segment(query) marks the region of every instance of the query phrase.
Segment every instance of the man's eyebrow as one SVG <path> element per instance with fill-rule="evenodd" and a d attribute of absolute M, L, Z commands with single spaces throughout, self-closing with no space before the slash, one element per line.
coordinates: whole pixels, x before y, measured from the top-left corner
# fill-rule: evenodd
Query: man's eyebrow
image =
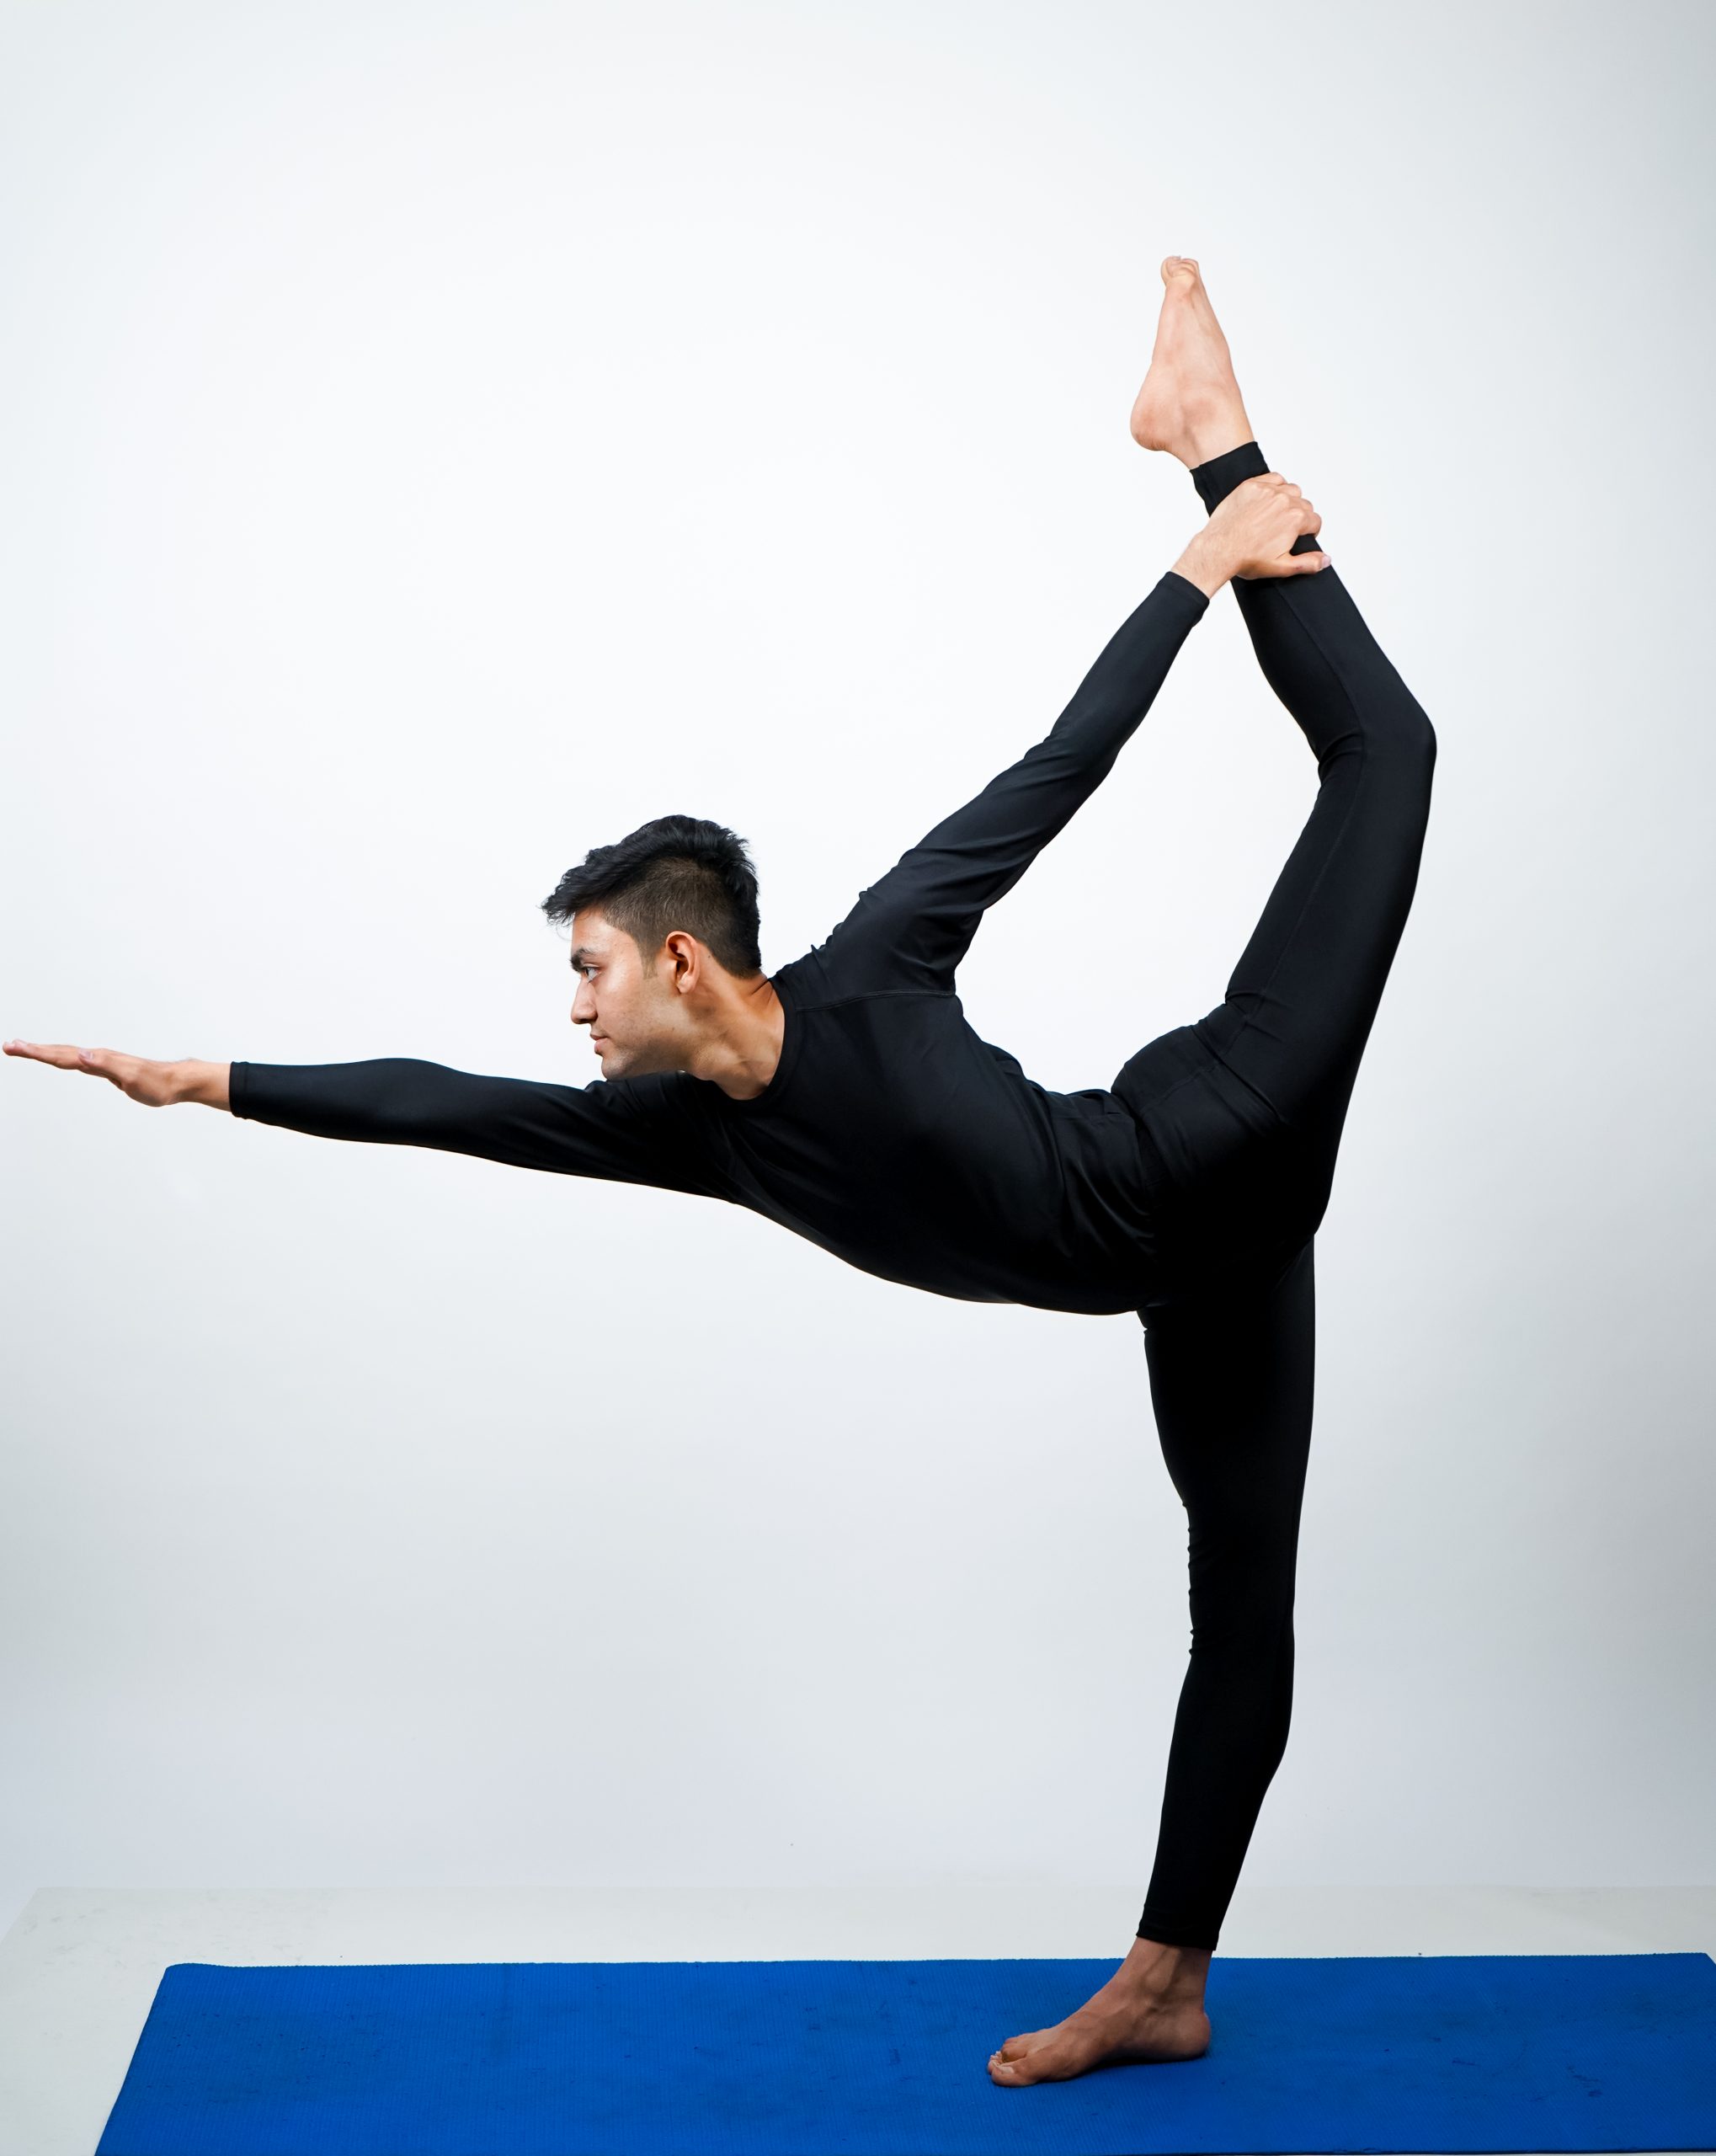
<path fill-rule="evenodd" d="M 569 955 L 569 964 L 575 969 L 594 956 L 586 946 L 579 945 L 573 947 Z"/>

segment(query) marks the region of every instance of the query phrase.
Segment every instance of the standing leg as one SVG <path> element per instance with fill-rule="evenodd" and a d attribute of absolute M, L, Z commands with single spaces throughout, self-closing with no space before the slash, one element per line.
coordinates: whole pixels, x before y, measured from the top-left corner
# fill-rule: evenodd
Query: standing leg
<path fill-rule="evenodd" d="M 1312 1427 L 1314 1355 L 1314 1244 L 1307 1241 L 1274 1284 L 1182 1305 L 1153 1315 L 1145 1337 L 1153 1403 L 1164 1460 L 1188 1516 L 1191 1646 L 1171 1741 L 1154 1865 L 1138 1930 L 1140 1939 L 1213 1951 L 1267 1789 L 1287 1747 L 1292 1691 L 1297 1547 Z"/>
<path fill-rule="evenodd" d="M 1004 2086 L 1072 2077 L 1106 2063 L 1188 2060 L 1207 2051 L 1212 2031 L 1202 2004 L 1208 1966 L 1266 1793 L 1287 1745 L 1293 1675 L 1292 1614 L 1298 1528 L 1311 1432 L 1314 1343 L 1314 1246 L 1307 1241 L 1273 1282 L 1182 1300 L 1153 1317 L 1145 1337 L 1152 1396 L 1164 1460 L 1189 1516 L 1192 1645 L 1172 1736 L 1154 1870 L 1134 1946 L 1113 1977 L 1084 2004 L 1053 2027 L 1010 2037 L 989 2060 L 990 2078 Z"/>

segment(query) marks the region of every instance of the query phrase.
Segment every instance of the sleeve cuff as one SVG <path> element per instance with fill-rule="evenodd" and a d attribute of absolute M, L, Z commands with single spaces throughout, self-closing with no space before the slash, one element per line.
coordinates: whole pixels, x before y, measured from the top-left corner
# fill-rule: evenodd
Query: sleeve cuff
<path fill-rule="evenodd" d="M 1170 569 L 1164 574 L 1163 583 L 1176 591 L 1176 596 L 1195 603 L 1193 618 L 1196 618 L 1207 610 L 1211 601 L 1210 595 L 1176 570 Z"/>

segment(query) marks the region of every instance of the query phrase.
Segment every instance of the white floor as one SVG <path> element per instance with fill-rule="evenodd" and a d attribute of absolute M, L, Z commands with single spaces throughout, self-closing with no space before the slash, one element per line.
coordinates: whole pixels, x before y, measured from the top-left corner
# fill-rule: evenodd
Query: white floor
<path fill-rule="evenodd" d="M 1121 1958 L 1132 1934 L 1137 1887 L 1039 1879 L 935 1881 L 890 1878 L 798 1890 L 522 1888 L 402 1891 L 41 1890 L 0 1944 L 0 2156 L 92 2156 L 164 1967 L 190 1959 L 236 1964 L 539 1960 L 1078 1956 Z M 1500 1887 L 1271 1889 L 1244 1886 L 1224 1928 L 1220 1953 L 1238 1956 L 1716 1951 L 1716 1888 L 1544 1891 Z"/>

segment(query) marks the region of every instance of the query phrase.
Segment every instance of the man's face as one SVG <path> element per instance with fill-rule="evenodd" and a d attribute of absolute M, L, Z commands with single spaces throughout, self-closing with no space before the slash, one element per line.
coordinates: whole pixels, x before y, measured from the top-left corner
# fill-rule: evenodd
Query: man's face
<path fill-rule="evenodd" d="M 572 922 L 570 960 L 577 980 L 571 1022 L 590 1027 L 590 1038 L 605 1079 L 682 1069 L 686 1015 L 669 979 L 672 969 L 663 953 L 663 969 L 646 964 L 632 935 L 609 924 L 596 908 L 585 908 L 576 913 Z"/>

